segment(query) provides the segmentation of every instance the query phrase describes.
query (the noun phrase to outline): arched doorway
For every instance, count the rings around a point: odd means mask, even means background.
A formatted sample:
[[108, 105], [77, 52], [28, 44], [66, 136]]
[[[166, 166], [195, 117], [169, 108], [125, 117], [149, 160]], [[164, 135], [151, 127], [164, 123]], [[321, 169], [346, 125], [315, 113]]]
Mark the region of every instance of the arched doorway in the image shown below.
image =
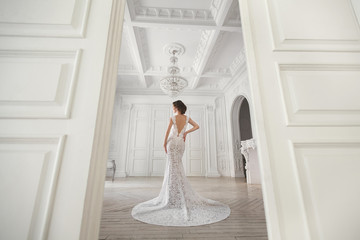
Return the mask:
[[237, 97], [234, 101], [232, 109], [232, 135], [233, 145], [234, 165], [235, 177], [246, 177], [246, 172], [245, 165], [246, 161], [245, 158], [241, 152], [241, 141], [247, 140], [253, 138], [252, 131], [250, 113], [249, 108], [249, 104], [246, 98], [242, 95]]

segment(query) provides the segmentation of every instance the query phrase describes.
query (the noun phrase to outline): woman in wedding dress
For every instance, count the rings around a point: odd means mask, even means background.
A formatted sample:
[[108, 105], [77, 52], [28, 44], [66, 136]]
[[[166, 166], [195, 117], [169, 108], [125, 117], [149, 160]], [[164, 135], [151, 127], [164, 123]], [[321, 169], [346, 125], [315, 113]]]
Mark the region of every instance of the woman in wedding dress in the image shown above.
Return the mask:
[[[187, 134], [191, 133], [199, 128], [198, 124], [184, 114], [186, 111], [186, 106], [181, 100], [173, 102], [174, 116], [170, 118], [169, 125], [166, 134], [164, 144], [165, 151], [167, 155], [167, 159], [165, 172], [162, 187], [158, 197], [136, 205], [132, 210], [132, 216], [136, 219], [143, 222], [151, 224], [167, 226], [195, 226], [213, 223], [220, 221], [228, 217], [230, 213], [230, 208], [226, 205], [216, 201], [204, 198], [197, 194], [192, 188], [185, 175], [182, 162], [182, 158], [185, 148], [185, 142]], [[188, 122], [194, 127], [186, 131]]]

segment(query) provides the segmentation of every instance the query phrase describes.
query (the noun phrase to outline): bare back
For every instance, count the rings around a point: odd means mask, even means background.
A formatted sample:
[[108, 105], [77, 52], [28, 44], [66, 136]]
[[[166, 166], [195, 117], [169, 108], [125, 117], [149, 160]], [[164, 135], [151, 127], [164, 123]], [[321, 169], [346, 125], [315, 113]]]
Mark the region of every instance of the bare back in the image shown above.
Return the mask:
[[175, 122], [178, 132], [177, 134], [179, 135], [183, 129], [185, 127], [186, 123], [187, 116], [182, 114], [180, 115], [173, 116], [175, 117]]

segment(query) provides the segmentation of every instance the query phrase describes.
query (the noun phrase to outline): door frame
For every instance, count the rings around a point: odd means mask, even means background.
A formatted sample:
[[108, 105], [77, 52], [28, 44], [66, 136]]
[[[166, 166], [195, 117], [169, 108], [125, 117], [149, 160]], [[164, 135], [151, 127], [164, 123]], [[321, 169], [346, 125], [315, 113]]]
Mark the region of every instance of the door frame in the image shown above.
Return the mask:
[[[233, 159], [233, 162], [229, 165], [234, 167], [231, 167], [235, 177], [246, 177], [245, 174], [242, 169], [243, 169], [243, 165], [242, 158], [239, 162], [239, 170], [236, 169], [236, 163], [237, 159], [235, 157], [236, 150], [240, 152], [241, 142], [241, 132], [239, 120], [240, 109], [243, 102], [246, 98], [244, 95], [238, 95], [233, 101], [231, 109], [231, 114], [230, 118], [231, 118], [232, 139], [233, 151], [232, 153], [234, 157], [229, 159]], [[237, 144], [236, 140], [238, 136], [239, 141]], [[240, 155], [242, 155], [241, 152]]]
[[80, 231], [79, 240], [85, 240], [98, 239], [102, 209], [104, 187], [106, 171], [107, 159], [110, 142], [110, 137], [112, 122], [113, 108], [116, 90], [117, 68], [120, 55], [120, 50], [123, 28], [124, 13], [126, 0], [112, 0], [112, 4], [108, 36], [105, 57], [98, 109], [96, 119], [95, 131], [89, 169], [88, 180], [84, 203], [83, 214]]
[[244, 40], [244, 44], [250, 89], [253, 114], [251, 114], [253, 126], [253, 136], [256, 140], [261, 178], [261, 182], [266, 219], [267, 227], [267, 231], [269, 239], [281, 239], [279, 218], [278, 213], [278, 202], [275, 196], [273, 178], [270, 161], [269, 148], [265, 131], [265, 124], [262, 109], [262, 105], [260, 91], [260, 86], [257, 72], [259, 67], [256, 63], [254, 39], [253, 26], [254, 22], [251, 16], [248, 2], [253, 0], [239, 0], [240, 14], [242, 25], [242, 31]]
[[[113, 0], [109, 30], [102, 81], [98, 112], [95, 130], [95, 134], [89, 172], [89, 175], [83, 212], [83, 218], [81, 226], [80, 235], [80, 240], [98, 239], [103, 198], [106, 163], [110, 138], [111, 124], [116, 85], [117, 64], [119, 60], [121, 38], [122, 34], [122, 27], [124, 16], [125, 0]], [[259, 158], [260, 170], [262, 178], [262, 188], [267, 226], [267, 230], [269, 239], [281, 239], [280, 232], [277, 205], [274, 193], [273, 177], [271, 172], [268, 145], [266, 142], [265, 129], [261, 110], [262, 104], [260, 100], [260, 95], [255, 56], [255, 49], [253, 43], [252, 23], [248, 6], [248, 0], [239, 0], [239, 4], [245, 48], [251, 93], [251, 101], [253, 102], [254, 114], [254, 126], [257, 130], [254, 134], [257, 140]], [[103, 158], [103, 162], [98, 160]]]

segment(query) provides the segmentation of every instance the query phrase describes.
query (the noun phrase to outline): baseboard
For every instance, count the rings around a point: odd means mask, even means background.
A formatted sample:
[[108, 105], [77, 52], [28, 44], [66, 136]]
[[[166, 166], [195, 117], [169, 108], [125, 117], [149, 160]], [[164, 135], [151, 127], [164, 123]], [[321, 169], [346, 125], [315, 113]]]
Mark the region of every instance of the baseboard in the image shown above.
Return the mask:
[[127, 177], [127, 175], [125, 171], [116, 171], [115, 176], [116, 177]]

